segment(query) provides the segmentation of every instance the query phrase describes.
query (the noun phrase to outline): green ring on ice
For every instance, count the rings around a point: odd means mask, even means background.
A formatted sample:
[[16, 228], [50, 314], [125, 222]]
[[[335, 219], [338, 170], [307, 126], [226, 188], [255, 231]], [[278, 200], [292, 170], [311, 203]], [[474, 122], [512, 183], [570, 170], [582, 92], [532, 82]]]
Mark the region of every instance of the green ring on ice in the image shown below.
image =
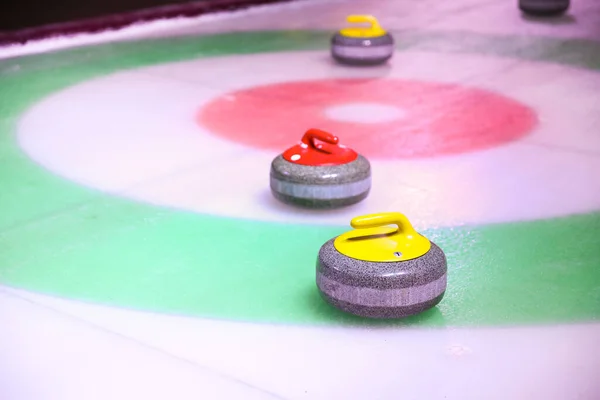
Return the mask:
[[[322, 244], [348, 227], [305, 226], [218, 217], [167, 209], [118, 198], [72, 183], [39, 167], [20, 151], [14, 132], [20, 115], [36, 101], [68, 86], [120, 70], [199, 57], [283, 51], [328, 49], [329, 32], [284, 31], [280, 32], [248, 32], [103, 45], [0, 61], [0, 94], [0, 100], [0, 172], [0, 282], [5, 285], [73, 299], [149, 311], [258, 322], [310, 324], [374, 324], [378, 322], [360, 320], [334, 310], [319, 298], [315, 285], [315, 257]], [[384, 323], [429, 326], [469, 326], [550, 323], [599, 320], [600, 312], [600, 213], [594, 213], [540, 221], [431, 230], [424, 233], [446, 250], [449, 264], [448, 290], [442, 303], [435, 309], [403, 321]], [[600, 43], [584, 40], [481, 35], [472, 33], [444, 33], [402, 32], [398, 51], [405, 49], [457, 53], [473, 53], [566, 64], [584, 69], [600, 69]], [[228, 242], [219, 241], [227, 232]]]

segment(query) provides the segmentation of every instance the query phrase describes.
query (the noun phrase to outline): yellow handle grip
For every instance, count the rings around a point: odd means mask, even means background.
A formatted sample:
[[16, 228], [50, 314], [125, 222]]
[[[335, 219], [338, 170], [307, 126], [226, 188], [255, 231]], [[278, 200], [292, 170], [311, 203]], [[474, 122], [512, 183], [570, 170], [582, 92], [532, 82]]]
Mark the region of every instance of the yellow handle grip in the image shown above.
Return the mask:
[[367, 23], [368, 23], [370, 28], [373, 29], [381, 29], [377, 19], [373, 16], [371, 15], [351, 15], [347, 17], [347, 22], [356, 24]]
[[397, 225], [399, 229], [399, 233], [407, 234], [409, 235], [415, 232], [414, 228], [407, 218], [407, 217], [400, 213], [396, 212], [390, 212], [386, 213], [380, 213], [361, 216], [352, 219], [350, 224], [353, 228], [358, 229], [374, 228], [389, 225]]
[[365, 27], [351, 27], [340, 30], [344, 36], [355, 37], [373, 37], [380, 36], [385, 34], [385, 30], [381, 27], [378, 21], [374, 16], [370, 15], [351, 15], [347, 17], [347, 22], [354, 24], [369, 24]]

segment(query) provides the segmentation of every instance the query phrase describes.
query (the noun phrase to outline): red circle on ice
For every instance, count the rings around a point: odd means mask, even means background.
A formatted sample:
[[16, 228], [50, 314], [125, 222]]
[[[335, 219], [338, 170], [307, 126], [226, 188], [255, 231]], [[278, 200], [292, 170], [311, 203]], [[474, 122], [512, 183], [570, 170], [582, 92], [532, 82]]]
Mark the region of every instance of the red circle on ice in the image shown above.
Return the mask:
[[[281, 152], [298, 142], [303, 132], [310, 128], [319, 128], [338, 136], [341, 143], [368, 157], [381, 158], [398, 158], [425, 157], [466, 152], [493, 147], [518, 139], [530, 132], [537, 123], [536, 113], [524, 104], [497, 93], [455, 84], [392, 79], [336, 79], [282, 83], [250, 88], [221, 96], [206, 105], [198, 112], [197, 122], [214, 134], [237, 143]], [[358, 115], [364, 103], [387, 110], [398, 110], [397, 115], [363, 121], [352, 116], [332, 117], [328, 110], [349, 106]], [[366, 107], [363, 112], [367, 112], [374, 107]]]

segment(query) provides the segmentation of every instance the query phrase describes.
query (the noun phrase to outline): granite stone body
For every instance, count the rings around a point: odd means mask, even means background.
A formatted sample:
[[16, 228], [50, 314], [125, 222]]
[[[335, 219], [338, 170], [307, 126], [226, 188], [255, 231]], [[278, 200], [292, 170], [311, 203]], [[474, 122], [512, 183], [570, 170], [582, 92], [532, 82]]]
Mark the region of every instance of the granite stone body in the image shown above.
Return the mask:
[[331, 40], [331, 55], [337, 61], [344, 64], [355, 65], [375, 65], [384, 63], [392, 57], [394, 50], [394, 39], [389, 33], [382, 36], [370, 38], [354, 38], [344, 36], [337, 32]]
[[539, 16], [548, 16], [559, 15], [565, 12], [569, 8], [570, 4], [570, 0], [519, 0], [519, 8], [524, 12], [528, 14]]
[[286, 203], [314, 208], [332, 208], [350, 205], [358, 202], [367, 197], [371, 186], [371, 171], [370, 164], [366, 158], [360, 155], [354, 161], [345, 164], [329, 166], [311, 166], [295, 164], [286, 160], [280, 155], [273, 160], [271, 165], [270, 180], [271, 191], [276, 198]]
[[447, 281], [447, 262], [443, 251], [433, 243], [427, 253], [420, 257], [410, 260], [394, 262], [371, 262], [351, 258], [340, 253], [334, 246], [334, 238], [325, 243], [320, 249], [317, 262], [317, 286], [323, 298], [337, 308], [356, 315], [373, 318], [400, 318], [419, 313], [433, 307], [441, 301], [445, 293]]

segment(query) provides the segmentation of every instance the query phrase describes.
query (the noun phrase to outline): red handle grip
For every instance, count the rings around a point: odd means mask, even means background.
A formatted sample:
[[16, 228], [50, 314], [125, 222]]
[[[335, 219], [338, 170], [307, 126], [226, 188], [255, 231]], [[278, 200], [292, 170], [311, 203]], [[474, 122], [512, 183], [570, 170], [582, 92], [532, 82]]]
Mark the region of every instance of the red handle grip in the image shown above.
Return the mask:
[[315, 143], [315, 139], [325, 143], [333, 145], [337, 145], [339, 141], [338, 137], [328, 132], [318, 129], [312, 128], [307, 131], [303, 136], [301, 142], [313, 148], [314, 149], [331, 153], [333, 149], [329, 146], [324, 146], [323, 144], [319, 144]]

